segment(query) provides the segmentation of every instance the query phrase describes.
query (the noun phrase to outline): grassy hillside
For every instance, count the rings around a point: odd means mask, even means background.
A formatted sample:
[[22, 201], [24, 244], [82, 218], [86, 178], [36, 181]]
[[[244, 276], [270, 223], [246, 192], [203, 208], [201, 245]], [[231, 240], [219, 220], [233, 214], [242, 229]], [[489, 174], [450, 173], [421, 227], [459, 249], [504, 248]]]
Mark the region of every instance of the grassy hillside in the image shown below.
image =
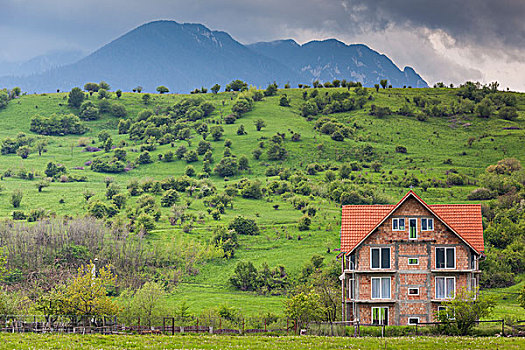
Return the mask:
[[[504, 158], [515, 158], [525, 163], [525, 94], [505, 93], [515, 97], [519, 116], [513, 121], [499, 118], [497, 111], [489, 118], [479, 118], [473, 113], [439, 117], [418, 118], [424, 111], [413, 103], [414, 97], [421, 96], [447, 106], [458, 101], [457, 89], [404, 89], [368, 90], [363, 108], [329, 115], [332, 120], [348, 127], [352, 134], [338, 142], [314, 127], [324, 114], [302, 117], [301, 112], [305, 90], [310, 95], [314, 89], [280, 89], [275, 96], [264, 97], [232, 124], [224, 124], [224, 118], [231, 113], [239, 92], [198, 95], [215, 106], [211, 115], [203, 119], [209, 126], [222, 125], [225, 134], [217, 141], [207, 137], [213, 148], [212, 170], [224, 155], [226, 138], [232, 141], [231, 152], [238, 158], [244, 155], [249, 158], [249, 169], [224, 178], [213, 173], [207, 178], [221, 194], [226, 187], [243, 179], [258, 180], [263, 190], [280, 176], [266, 176], [269, 168], [289, 169], [291, 175], [302, 174], [312, 194], [287, 193], [280, 195], [265, 191], [261, 199], [244, 198], [239, 194], [233, 198], [233, 209], [228, 207], [218, 220], [211, 218], [205, 198], [185, 191], [178, 202], [190, 204], [185, 214], [193, 215], [191, 226], [170, 224], [171, 207], [160, 207], [161, 193], [152, 195], [161, 214], [153, 229], [148, 231], [145, 240], [149, 247], [189, 247], [195, 242], [207, 247], [217, 225], [228, 225], [238, 214], [255, 220], [262, 231], [256, 236], [239, 235], [239, 247], [231, 260], [209, 255], [178, 278], [167, 303], [174, 310], [184, 299], [194, 312], [222, 304], [233, 305], [248, 315], [269, 311], [280, 313], [284, 296], [266, 296], [235, 290], [228, 281], [239, 261], [252, 261], [258, 269], [264, 261], [272, 267], [283, 265], [290, 276], [298, 276], [304, 264], [315, 254], [323, 256], [326, 262], [334, 260], [338, 252], [341, 202], [330, 197], [326, 178], [330, 168], [336, 175], [344, 164], [353, 166], [347, 185], [357, 189], [370, 189], [378, 201], [396, 203], [412, 184], [427, 203], [459, 203], [467, 201], [467, 195], [478, 186], [478, 178], [488, 166]], [[118, 134], [119, 118], [103, 112], [98, 120], [81, 122], [90, 129], [84, 135], [40, 136], [30, 131], [31, 118], [36, 115], [79, 114], [79, 110], [68, 106], [67, 92], [24, 96], [12, 100], [0, 112], [0, 139], [13, 138], [21, 132], [35, 139], [31, 146], [32, 151], [26, 160], [15, 154], [0, 155], [0, 171], [4, 173], [0, 198], [0, 217], [11, 218], [14, 210], [11, 200], [12, 191], [22, 190], [23, 198], [19, 210], [27, 214], [34, 208], [43, 208], [49, 216], [84, 216], [89, 205], [82, 194], [87, 191], [95, 193], [90, 202], [99, 200], [108, 204], [105, 181], [109, 176], [124, 194], [130, 181], [159, 180], [183, 175], [188, 164], [185, 160], [159, 161], [159, 157], [184, 145], [189, 150], [195, 150], [202, 138], [193, 128], [189, 140], [177, 140], [161, 145], [154, 141], [156, 149], [150, 152], [153, 164], [136, 164], [146, 140], [130, 140], [129, 134]], [[127, 162], [136, 167], [126, 172], [111, 174], [91, 171], [88, 161], [114, 154], [115, 150], [87, 152], [82, 144], [103, 148], [97, 134], [107, 130], [115, 145], [121, 144], [127, 155]], [[140, 111], [148, 108], [162, 115], [178, 102], [194, 96], [184, 95], [155, 95], [147, 106], [140, 93], [125, 93], [118, 100], [113, 92], [109, 103], [124, 105], [129, 118], [135, 122]], [[49, 161], [65, 165], [69, 179], [85, 175], [86, 182], [72, 182], [57, 178], [39, 192], [36, 185], [46, 176], [44, 172]], [[317, 210], [309, 230], [299, 231], [296, 225], [304, 213], [295, 209], [291, 198], [303, 198]], [[284, 134], [283, 146], [288, 156], [281, 160], [269, 160], [266, 153], [276, 132]], [[132, 220], [139, 196], [127, 196], [126, 208], [107, 221], [128, 223]], [[370, 115], [371, 105], [390, 108], [394, 113], [381, 117]], [[320, 96], [346, 92], [346, 88], [317, 89]], [[46, 151], [40, 157], [34, 149], [39, 138], [47, 141]], [[260, 160], [253, 159], [252, 152], [261, 141], [265, 143]], [[199, 154], [198, 161], [191, 163], [197, 174], [202, 172], [203, 156]], [[395, 113], [407, 104], [415, 115], [406, 116]], [[290, 100], [289, 108], [278, 105], [284, 93]], [[254, 124], [257, 119], [264, 120], [266, 127], [257, 132]], [[461, 176], [461, 185], [451, 184], [450, 174]], [[248, 134], [238, 136], [237, 131], [241, 123]], [[96, 93], [88, 99], [96, 105], [100, 102]], [[20, 178], [28, 172], [35, 174], [32, 180]], [[290, 139], [293, 133], [300, 134], [300, 140], [295, 142]], [[318, 163], [317, 171], [308, 170], [308, 165]], [[354, 89], [350, 89], [350, 98], [359, 98]], [[406, 149], [406, 153], [396, 151], [400, 145]]]

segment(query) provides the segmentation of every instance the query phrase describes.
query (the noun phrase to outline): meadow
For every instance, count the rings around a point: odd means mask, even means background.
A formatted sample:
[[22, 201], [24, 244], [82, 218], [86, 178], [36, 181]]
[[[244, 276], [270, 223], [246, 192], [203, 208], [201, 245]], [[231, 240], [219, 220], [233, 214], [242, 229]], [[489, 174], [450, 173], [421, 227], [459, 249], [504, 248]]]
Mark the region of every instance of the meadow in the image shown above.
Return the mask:
[[[371, 104], [397, 110], [418, 95], [448, 103], [457, 100], [455, 89], [368, 89], [371, 96], [362, 110], [330, 114], [330, 118], [353, 128], [353, 135], [338, 142], [313, 127], [320, 114], [309, 120], [300, 114], [304, 89], [280, 89], [275, 96], [265, 97], [233, 124], [224, 124], [224, 117], [230, 113], [238, 92], [198, 95], [216, 107], [207, 121], [210, 126], [220, 123], [225, 135], [218, 141], [211, 140], [215, 164], [223, 157], [225, 138], [232, 141], [231, 152], [237, 156], [247, 155], [250, 169], [226, 178], [213, 174], [208, 178], [219, 191], [244, 178], [260, 181], [263, 187], [280, 177], [265, 175], [269, 167], [288, 168], [294, 173], [304, 172], [310, 163], [323, 164], [324, 170], [307, 176], [313, 187], [323, 182], [326, 168], [337, 170], [342, 164], [359, 163], [359, 169], [352, 172], [357, 186], [369, 186], [395, 204], [410, 187], [400, 185], [394, 180], [413, 176], [423, 181], [432, 179], [445, 182], [450, 171], [463, 175], [467, 180], [463, 185], [421, 188], [414, 188], [427, 203], [465, 203], [470, 192], [477, 187], [476, 182], [487, 166], [497, 163], [500, 159], [513, 157], [525, 163], [525, 95], [515, 93], [519, 115], [517, 119], [479, 118], [473, 115], [433, 118], [423, 121], [396, 113], [380, 118], [369, 114]], [[197, 266], [196, 271], [183, 277], [170, 287], [167, 309], [174, 311], [184, 299], [194, 313], [223, 304], [235, 308], [243, 315], [256, 315], [267, 312], [282, 314], [284, 296], [237, 291], [228, 281], [239, 261], [252, 261], [259, 268], [264, 261], [271, 267], [283, 265], [290, 276], [297, 276], [314, 253], [324, 257], [326, 262], [335, 260], [338, 253], [341, 204], [322, 196], [305, 196], [318, 210], [308, 231], [298, 231], [297, 222], [304, 215], [284, 196], [268, 194], [261, 199], [234, 197], [233, 209], [227, 208], [218, 221], [212, 219], [203, 200], [184, 193], [181, 200], [190, 205], [186, 212], [204, 219], [193, 222], [190, 232], [184, 232], [182, 225], [170, 225], [170, 208], [160, 208], [162, 216], [145, 238], [151, 248], [177, 242], [198, 242], [204, 245], [209, 243], [216, 225], [226, 225], [239, 214], [255, 220], [261, 229], [260, 236], [239, 236], [239, 247], [232, 259], [213, 258]], [[117, 174], [96, 173], [86, 163], [106, 154], [104, 150], [87, 153], [80, 143], [101, 147], [97, 134], [104, 130], [109, 133], [115, 145], [123, 141], [130, 161], [137, 160], [143, 140], [130, 140], [128, 134], [118, 134], [119, 119], [104, 112], [98, 120], [82, 122], [90, 129], [84, 135], [42, 136], [47, 142], [47, 151], [39, 155], [33, 151], [26, 160], [14, 154], [0, 155], [0, 171], [4, 173], [1, 180], [0, 217], [10, 219], [14, 209], [9, 199], [13, 191], [22, 190], [23, 198], [19, 210], [27, 212], [35, 208], [42, 208], [50, 215], [75, 217], [86, 215], [88, 204], [82, 195], [86, 190], [94, 193], [92, 200], [106, 201], [106, 183], [108, 176], [124, 193], [130, 180], [161, 179], [183, 176], [188, 165], [183, 159], [169, 162], [158, 161], [158, 156], [183, 145], [195, 150], [201, 137], [193, 133], [190, 139], [156, 146], [150, 153], [154, 162]], [[348, 339], [242, 337], [149, 337], [145, 338], [121, 337], [113, 339], [92, 336], [83, 338], [71, 336], [68, 341], [74, 347], [121, 347], [212, 348], [231, 344], [232, 348], [263, 348], [269, 340], [277, 347], [290, 349], [308, 346], [318, 348], [375, 348], [384, 346], [380, 339]], [[22, 133], [34, 137], [38, 136], [30, 131], [30, 119], [36, 115], [79, 113], [67, 104], [67, 92], [34, 95], [29, 94], [13, 100], [0, 113], [0, 140]], [[111, 103], [123, 104], [132, 120], [145, 108], [162, 110], [192, 95], [153, 95], [150, 103], [145, 106], [140, 93], [124, 93], [118, 100], [112, 92]], [[277, 133], [287, 134], [283, 142], [289, 155], [283, 160], [254, 159], [251, 154], [261, 141], [267, 142]], [[65, 165], [70, 176], [86, 176], [86, 182], [53, 182], [39, 193], [37, 186], [49, 161]], [[513, 293], [499, 302], [494, 318], [509, 314], [522, 318], [525, 313], [518, 305]], [[37, 348], [46, 342], [59, 346], [64, 339], [59, 336], [23, 335], [16, 348], [23, 349], [31, 343]], [[480, 340], [464, 338], [450, 343], [451, 348], [480, 348], [488, 345]], [[495, 346], [520, 348], [519, 340], [491, 339]], [[418, 348], [434, 348], [440, 343], [433, 338], [417, 339]], [[388, 339], [397, 348], [412, 348], [414, 339]], [[518, 291], [522, 283], [515, 286], [495, 291], [501, 295]], [[290, 107], [279, 106], [279, 100], [284, 93], [290, 100]], [[23, 179], [15, 174], [34, 171], [34, 180]], [[263, 119], [267, 126], [256, 132], [254, 121]], [[137, 197], [127, 197], [127, 208], [136, 207]], [[343, 88], [322, 89], [319, 94], [347, 91]], [[199, 173], [203, 165], [200, 155], [199, 160], [191, 164]], [[371, 157], [363, 157], [362, 152], [368, 146], [373, 150]], [[238, 136], [237, 129], [242, 123], [248, 134]], [[291, 142], [291, 133], [300, 133], [300, 142]], [[372, 161], [381, 162], [380, 171], [371, 169]], [[116, 216], [125, 221], [128, 213], [124, 210]], [[2, 335], [7, 341], [1, 345], [9, 347], [10, 335]], [[406, 147], [406, 153], [395, 152], [398, 146]], [[97, 104], [97, 93], [88, 99]]]

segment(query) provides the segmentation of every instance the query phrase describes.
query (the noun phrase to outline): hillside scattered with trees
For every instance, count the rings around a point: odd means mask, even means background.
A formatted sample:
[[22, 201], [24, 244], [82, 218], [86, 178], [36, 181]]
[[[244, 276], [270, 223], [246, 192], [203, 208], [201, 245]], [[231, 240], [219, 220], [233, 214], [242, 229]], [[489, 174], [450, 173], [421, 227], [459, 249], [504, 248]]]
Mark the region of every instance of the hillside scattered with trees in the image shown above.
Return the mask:
[[117, 303], [126, 317], [134, 317], [140, 297], [155, 295], [167, 311], [242, 313], [293, 313], [293, 298], [302, 298], [319, 306], [316, 317], [333, 321], [339, 317], [338, 255], [341, 204], [395, 203], [411, 187], [428, 203], [482, 203], [487, 257], [483, 262], [483, 288], [506, 287], [520, 283], [525, 267], [525, 153], [525, 94], [500, 91], [496, 82], [486, 86], [470, 82], [453, 89], [440, 84], [431, 89], [391, 88], [387, 79], [368, 89], [359, 83], [338, 79], [294, 88], [273, 83], [259, 90], [242, 80], [196, 88], [188, 95], [169, 94], [169, 88], [159, 85], [157, 94], [144, 93], [139, 85], [129, 94], [105, 82], [86, 82], [68, 92], [30, 95], [16, 89], [0, 90], [1, 148], [0, 244], [3, 248], [3, 293], [0, 297], [6, 313], [50, 312], [47, 305], [71, 305], [55, 312], [70, 312], [77, 296], [73, 286], [83, 287], [88, 269], [97, 268], [109, 294], [98, 297], [102, 309], [116, 312], [111, 303]]

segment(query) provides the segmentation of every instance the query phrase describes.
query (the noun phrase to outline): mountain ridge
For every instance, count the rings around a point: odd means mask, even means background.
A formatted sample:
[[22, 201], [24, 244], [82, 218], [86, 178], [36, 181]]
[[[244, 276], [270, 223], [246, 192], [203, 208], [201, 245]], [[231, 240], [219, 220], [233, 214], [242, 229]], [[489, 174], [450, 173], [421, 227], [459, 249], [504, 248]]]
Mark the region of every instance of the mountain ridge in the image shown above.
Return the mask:
[[[348, 45], [336, 39], [313, 41], [300, 45], [291, 39], [272, 42], [243, 45], [226, 32], [212, 30], [199, 23], [179, 23], [167, 20], [160, 20], [141, 25], [108, 43], [76, 62], [26, 77], [0, 77], [0, 86], [19, 86], [26, 92], [49, 92], [57, 90], [68, 90], [75, 86], [83, 86], [86, 82], [105, 80], [113, 87], [128, 91], [139, 85], [146, 91], [154, 92], [157, 85], [167, 85], [172, 92], [186, 92], [202, 86], [209, 87], [217, 83], [223, 86], [236, 78], [261, 87], [273, 82], [296, 84], [310, 84], [317, 79], [324, 81], [342, 79], [360, 81], [367, 87], [386, 77], [395, 87], [405, 86], [426, 87], [426, 83], [414, 70], [402, 71], [386, 56], [380, 54], [363, 44]], [[364, 64], [354, 56], [363, 56], [363, 52], [370, 61]], [[381, 64], [388, 65], [387, 69], [382, 69]]]

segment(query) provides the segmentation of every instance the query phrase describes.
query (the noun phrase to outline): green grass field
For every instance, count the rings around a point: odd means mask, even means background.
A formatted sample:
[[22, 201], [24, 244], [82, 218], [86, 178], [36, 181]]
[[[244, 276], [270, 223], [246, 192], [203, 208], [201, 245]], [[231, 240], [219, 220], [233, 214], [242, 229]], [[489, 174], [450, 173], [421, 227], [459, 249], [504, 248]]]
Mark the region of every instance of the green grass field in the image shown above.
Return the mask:
[[[357, 128], [355, 134], [339, 143], [313, 129], [315, 120], [309, 122], [299, 114], [303, 90], [289, 89], [255, 103], [255, 108], [231, 125], [222, 124], [225, 130], [222, 140], [212, 141], [215, 164], [222, 157], [225, 139], [232, 139], [232, 154], [249, 156], [251, 170], [227, 180], [213, 175], [209, 178], [219, 190], [241, 178], [258, 179], [264, 184], [278, 178], [264, 176], [267, 166], [287, 167], [295, 171], [304, 170], [308, 164], [315, 162], [335, 166], [359, 160], [355, 152], [365, 146], [373, 146], [373, 159], [382, 162], [381, 172], [372, 172], [369, 161], [359, 161], [363, 169], [352, 173], [358, 178], [364, 178], [394, 203], [409, 189], [393, 185], [392, 176], [414, 175], [423, 179], [446, 180], [446, 172], [453, 169], [473, 180], [488, 166], [505, 157], [515, 157], [525, 163], [525, 95], [516, 93], [520, 115], [514, 122], [496, 118], [482, 119], [473, 116], [457, 118], [430, 118], [424, 123], [413, 117], [395, 115], [379, 118], [368, 115], [371, 103], [396, 110], [415, 95], [425, 95], [448, 103], [456, 99], [453, 89], [390, 89], [372, 93], [375, 100], [367, 102], [363, 110], [333, 114], [332, 118]], [[169, 225], [169, 208], [162, 208], [162, 217], [148, 237], [148, 243], [161, 245], [178, 240], [208, 242], [216, 225], [229, 223], [237, 214], [256, 219], [262, 230], [259, 236], [241, 237], [240, 247], [232, 260], [215, 259], [199, 266], [197, 275], [184, 277], [170, 295], [168, 306], [173, 309], [185, 300], [193, 312], [223, 304], [233, 306], [248, 315], [270, 311], [281, 314], [284, 296], [260, 296], [253, 293], [236, 291], [227, 281], [239, 261], [250, 260], [258, 267], [265, 261], [272, 267], [283, 264], [290, 275], [296, 275], [313, 254], [321, 254], [327, 261], [335, 258], [339, 247], [340, 204], [318, 197], [310, 199], [319, 210], [309, 231], [299, 232], [295, 224], [303, 214], [280, 196], [272, 195], [259, 200], [234, 198], [234, 209], [228, 209], [219, 221], [212, 220], [201, 200], [192, 198], [188, 212], [205, 217], [204, 223], [196, 223], [190, 233], [183, 232], [181, 227]], [[181, 160], [170, 163], [156, 161], [121, 174], [104, 174], [91, 171], [87, 165], [84, 170], [73, 170], [95, 157], [104, 155], [104, 151], [89, 153], [78, 147], [80, 138], [89, 138], [98, 147], [97, 133], [107, 129], [116, 144], [125, 139], [129, 160], [137, 159], [140, 142], [132, 141], [117, 132], [118, 119], [104, 113], [99, 120], [84, 122], [91, 130], [84, 135], [44, 136], [48, 142], [47, 151], [40, 156], [34, 152], [25, 160], [13, 154], [0, 156], [0, 172], [10, 169], [15, 175], [21, 169], [36, 171], [37, 179], [29, 180], [4, 176], [0, 183], [3, 188], [0, 198], [0, 218], [10, 218], [13, 210], [9, 197], [14, 190], [20, 189], [25, 193], [19, 210], [28, 211], [33, 208], [42, 208], [58, 215], [84, 215], [87, 207], [82, 192], [88, 189], [96, 193], [94, 199], [105, 200], [105, 177], [112, 177], [125, 193], [126, 184], [132, 179], [162, 179], [183, 174], [187, 164]], [[10, 102], [7, 108], [0, 110], [0, 139], [14, 137], [20, 132], [37, 137], [29, 129], [31, 119], [35, 114], [45, 115], [77, 112], [67, 106], [67, 93], [22, 96]], [[415, 189], [427, 203], [466, 203], [466, 195], [477, 186], [471, 184], [446, 188]], [[250, 155], [260, 141], [270, 139], [277, 132], [286, 133], [285, 146], [289, 155], [285, 161], [270, 161], [263, 157], [257, 161]], [[49, 160], [65, 164], [70, 174], [87, 175], [88, 182], [54, 182], [40, 193], [36, 187]], [[160, 346], [161, 342], [175, 339], [173, 347], [184, 346], [185, 339], [197, 345], [204, 340], [213, 348], [216, 341], [237, 340], [229, 337], [194, 337], [164, 338], [149, 338], [136, 348]], [[220, 120], [230, 112], [235, 93], [205, 94], [216, 107], [208, 122]], [[119, 103], [124, 104], [131, 119], [145, 108], [140, 94], [124, 93]], [[498, 303], [497, 314], [524, 315], [515, 298], [507, 298]], [[201, 136], [193, 134], [190, 147], [187, 141], [176, 141], [173, 148], [169, 144], [160, 146], [150, 154], [156, 160], [157, 156], [182, 145], [195, 149]], [[155, 95], [149, 107], [167, 107], [189, 95]], [[304, 338], [317, 348], [339, 348], [350, 341], [341, 339], [323, 340]], [[83, 344], [87, 347], [97, 347], [96, 342], [110, 342], [103, 337], [73, 338], [71, 344]], [[247, 338], [237, 348], [260, 348], [268, 338]], [[279, 95], [285, 93], [291, 98], [291, 107], [279, 107]], [[476, 348], [477, 340], [467, 339], [455, 344], [462, 348]], [[382, 346], [377, 340], [359, 340], [357, 347]], [[294, 348], [303, 338], [283, 338], [285, 347]], [[258, 119], [265, 120], [267, 127], [257, 133], [253, 122]], [[290, 142], [290, 131], [301, 133], [301, 142]], [[137, 338], [123, 336], [116, 345], [103, 344], [118, 347]], [[323, 172], [310, 176], [312, 183], [320, 182], [324, 176]], [[240, 136], [235, 132], [241, 123], [249, 134]], [[417, 345], [433, 347], [434, 339], [426, 339]], [[408, 348], [411, 340], [398, 340], [397, 346]], [[395, 148], [400, 145], [407, 148], [407, 154], [396, 153]], [[491, 339], [496, 344], [517, 345], [510, 341]], [[193, 166], [199, 173], [203, 164], [200, 158]], [[137, 197], [129, 197], [127, 207], [133, 207]], [[472, 137], [476, 139], [469, 148], [466, 141]], [[321, 93], [332, 92], [339, 89], [320, 89]], [[59, 341], [60, 337], [50, 336], [49, 341]], [[35, 337], [36, 344], [44, 338]], [[96, 94], [89, 99], [97, 102]], [[111, 103], [117, 102], [113, 93]]]
[[0, 334], [1, 343], [0, 349], [143, 349], [284, 349], [408, 349], [485, 349], [489, 348], [502, 349], [522, 349], [525, 345], [525, 338], [504, 338], [484, 337], [480, 338], [460, 337], [414, 337], [392, 338], [345, 338], [339, 337], [287, 336], [276, 337], [258, 336], [214, 336], [204, 335], [194, 336], [190, 335], [174, 336], [135, 336], [131, 335], [117, 336], [77, 335], [62, 335], [58, 334], [50, 335], [26, 334]]

